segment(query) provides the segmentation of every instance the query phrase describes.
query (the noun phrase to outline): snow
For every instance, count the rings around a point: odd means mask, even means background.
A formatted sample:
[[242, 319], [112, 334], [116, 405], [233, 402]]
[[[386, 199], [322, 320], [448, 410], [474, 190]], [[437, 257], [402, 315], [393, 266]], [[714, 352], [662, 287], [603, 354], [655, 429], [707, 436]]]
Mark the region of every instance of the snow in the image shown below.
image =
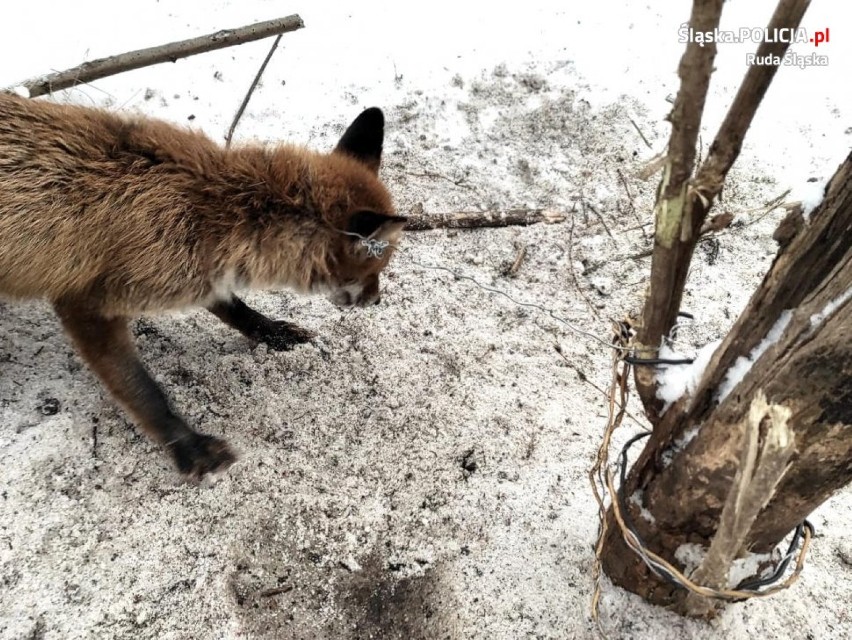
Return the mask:
[[686, 430], [685, 430], [681, 436], [673, 441], [670, 447], [663, 452], [662, 457], [663, 468], [668, 467], [674, 460], [677, 454], [685, 448], [689, 443], [693, 441], [700, 431], [701, 425], [696, 425]]
[[773, 569], [767, 565], [762, 571], [761, 567], [772, 560], [772, 553], [767, 553], [763, 554], [747, 553], [744, 557], [735, 559], [730, 568], [728, 578], [728, 584], [729, 588], [734, 588], [746, 579], [761, 578], [767, 577]]
[[680, 564], [682, 568], [682, 573], [687, 576], [697, 569], [703, 561], [708, 550], [701, 545], [694, 543], [683, 543], [675, 551], [675, 558]]
[[[685, 394], [691, 395], [695, 390], [700, 382], [705, 370], [721, 340], [717, 340], [703, 346], [696, 354], [691, 364], [679, 365], [661, 365], [657, 375], [658, 382], [657, 397], [665, 401], [663, 412]], [[687, 359], [684, 355], [677, 352], [664, 342], [659, 351], [659, 359]]]
[[811, 315], [810, 322], [812, 328], [815, 328], [821, 324], [839, 308], [851, 299], [852, 299], [852, 287], [836, 298], [828, 302], [821, 311], [815, 314]]
[[801, 202], [803, 218], [808, 223], [811, 214], [816, 207], [820, 205], [823, 199], [828, 180], [813, 178], [803, 183], [797, 184], [792, 191], [789, 199]]
[[[773, 571], [771, 567], [767, 566], [761, 571], [761, 567], [772, 560], [773, 554], [769, 553], [763, 554], [757, 554], [749, 552], [742, 557], [734, 559], [729, 569], [728, 578], [728, 588], [734, 588], [744, 580], [757, 577], [764, 577]], [[707, 554], [707, 549], [701, 545], [694, 543], [684, 543], [675, 550], [675, 558], [680, 564], [684, 575], [689, 576], [700, 566]]]
[[[225, 475], [196, 487], [182, 483], [160, 451], [140, 435], [74, 355], [47, 304], [0, 304], [0, 639], [123, 639], [428, 638], [597, 638], [590, 611], [592, 551], [598, 523], [587, 475], [606, 416], [605, 398], [590, 384], [607, 385], [611, 354], [547, 317], [415, 262], [447, 266], [522, 299], [536, 301], [584, 330], [606, 338], [610, 321], [641, 307], [650, 261], [628, 258], [645, 251], [655, 185], [633, 177], [665, 145], [681, 46], [675, 33], [690, 11], [685, 3], [574, 3], [534, 0], [512, 10], [482, 3], [316, 2], [286, 5], [268, 0], [30, 2], [4, 5], [5, 34], [0, 44], [0, 87], [103, 56], [299, 12], [307, 28], [284, 36], [236, 132], [236, 140], [294, 141], [329, 150], [347, 122], [366, 106], [381, 105], [388, 119], [383, 173], [401, 213], [532, 206], [574, 213], [573, 251], [568, 224], [491, 230], [408, 234], [384, 281], [383, 305], [344, 315], [324, 301], [270, 292], [249, 295], [248, 302], [269, 315], [290, 319], [319, 333], [325, 353], [309, 344], [281, 354], [251, 344], [200, 311], [144, 319], [134, 327], [141, 356], [192, 424], [232, 442], [243, 456]], [[852, 39], [833, 34], [849, 20], [849, 6], [813, 2], [803, 24], [810, 29], [833, 27], [829, 67], [781, 69], [763, 103], [718, 208], [735, 214], [752, 210], [810, 176], [830, 176], [849, 149], [848, 61]], [[768, 599], [733, 605], [713, 624], [681, 619], [607, 584], [601, 602], [602, 624], [612, 638], [849, 637], [852, 625], [842, 602], [852, 601], [845, 558], [852, 521], [852, 495], [845, 490], [813, 514], [819, 531], [803, 575], [793, 588]], [[74, 89], [55, 98], [163, 118], [221, 139], [270, 44], [269, 40], [128, 73]], [[697, 314], [679, 349], [691, 353], [728, 330], [775, 255], [771, 234], [781, 214], [718, 234], [719, 252], [697, 249], [683, 303]], [[706, 150], [743, 74], [746, 45], [720, 45], [701, 135]], [[722, 27], [762, 26], [776, 4], [771, 0], [726, 3]], [[515, 278], [502, 275], [522, 245], [528, 252]], [[578, 204], [580, 194], [602, 214], [614, 236]], [[626, 197], [618, 172], [628, 179], [633, 199]], [[573, 287], [572, 272], [589, 302]], [[568, 363], [552, 351], [557, 341]]]
[[768, 349], [778, 341], [792, 318], [792, 310], [785, 310], [779, 316], [765, 337], [752, 351], [748, 356], [740, 356], [729, 369], [719, 388], [717, 395], [717, 400], [720, 404], [743, 379], [751, 368], [763, 354]]
[[653, 515], [643, 504], [643, 492], [640, 490], [636, 490], [630, 497], [630, 503], [636, 506], [640, 511], [640, 516], [647, 521], [652, 524], [656, 521]]

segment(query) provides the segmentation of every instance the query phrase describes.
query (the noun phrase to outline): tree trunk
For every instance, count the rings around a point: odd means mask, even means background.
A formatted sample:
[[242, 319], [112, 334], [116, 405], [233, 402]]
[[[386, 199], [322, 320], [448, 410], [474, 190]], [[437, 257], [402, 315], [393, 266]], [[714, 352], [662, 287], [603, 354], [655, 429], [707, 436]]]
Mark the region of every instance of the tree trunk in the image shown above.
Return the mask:
[[[769, 551], [835, 491], [852, 481], [852, 232], [852, 155], [848, 157], [827, 187], [825, 198], [796, 236], [782, 246], [772, 266], [742, 315], [715, 353], [694, 395], [680, 399], [663, 414], [622, 488], [625, 498], [636, 497], [654, 519], [642, 518], [634, 501], [628, 501], [629, 515], [648, 548], [678, 566], [674, 552], [687, 541], [709, 548], [740, 463], [744, 431], [733, 427], [744, 422], [755, 394], [762, 390], [771, 405], [787, 407], [795, 448], [789, 467], [771, 494], [765, 507], [743, 535], [744, 544], [738, 553]], [[626, 545], [610, 512], [602, 566], [613, 582], [659, 605], [682, 607], [686, 592], [658, 579]], [[728, 375], [735, 364], [750, 366], [739, 384], [720, 399]], [[767, 346], [769, 335], [778, 339]]]

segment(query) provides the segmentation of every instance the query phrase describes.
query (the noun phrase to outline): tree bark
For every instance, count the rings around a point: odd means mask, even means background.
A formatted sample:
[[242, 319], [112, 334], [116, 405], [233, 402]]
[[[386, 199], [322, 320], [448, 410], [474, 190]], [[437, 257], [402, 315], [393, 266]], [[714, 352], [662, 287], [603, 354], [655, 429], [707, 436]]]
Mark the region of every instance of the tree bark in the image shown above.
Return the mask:
[[18, 83], [29, 91], [30, 97], [36, 97], [127, 71], [165, 62], [175, 62], [179, 59], [205, 52], [241, 44], [300, 29], [305, 26], [298, 14], [232, 29], [227, 29], [203, 36], [144, 49], [137, 50], [84, 63], [76, 67]]
[[[622, 488], [626, 496], [638, 495], [654, 519], [653, 524], [638, 516], [635, 505], [628, 505], [634, 524], [650, 549], [673, 563], [676, 549], [686, 541], [710, 547], [720, 521], [720, 516], [738, 470], [744, 431], [731, 427], [742, 422], [755, 395], [762, 390], [770, 404], [786, 407], [796, 447], [788, 468], [748, 532], [740, 551], [768, 552], [835, 491], [852, 481], [852, 250], [852, 155], [848, 156], [826, 188], [825, 199], [795, 237], [782, 247], [766, 277], [727, 337], [714, 354], [695, 393], [676, 402], [664, 413]], [[603, 555], [604, 569], [613, 581], [657, 604], [682, 607], [686, 592], [657, 579], [625, 544], [610, 514], [610, 526]], [[756, 347], [783, 325], [783, 334], [754, 362], [739, 384], [720, 402], [719, 393], [733, 365], [753, 353]], [[693, 438], [684, 437], [688, 429], [698, 429]]]

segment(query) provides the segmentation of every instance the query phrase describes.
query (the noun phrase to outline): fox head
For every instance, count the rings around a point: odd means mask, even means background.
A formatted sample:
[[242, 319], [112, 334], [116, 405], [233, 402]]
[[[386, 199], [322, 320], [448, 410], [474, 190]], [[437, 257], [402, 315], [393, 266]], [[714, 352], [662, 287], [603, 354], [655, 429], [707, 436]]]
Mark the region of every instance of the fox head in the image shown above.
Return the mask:
[[331, 213], [329, 221], [332, 228], [329, 251], [326, 262], [328, 270], [315, 284], [319, 288], [330, 290], [330, 300], [340, 306], [366, 306], [378, 303], [380, 299], [379, 275], [387, 265], [398, 243], [407, 220], [395, 214], [390, 196], [378, 177], [384, 134], [384, 116], [379, 108], [370, 108], [361, 113], [346, 130], [332, 153], [327, 157], [329, 168], [340, 179], [340, 187], [334, 189], [336, 197], [330, 207]]

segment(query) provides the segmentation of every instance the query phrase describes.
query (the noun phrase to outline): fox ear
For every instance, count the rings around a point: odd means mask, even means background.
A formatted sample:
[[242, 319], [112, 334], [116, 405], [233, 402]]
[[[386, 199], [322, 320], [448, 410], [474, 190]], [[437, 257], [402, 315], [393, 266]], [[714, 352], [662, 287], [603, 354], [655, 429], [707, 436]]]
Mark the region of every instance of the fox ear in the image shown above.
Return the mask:
[[380, 109], [374, 107], [365, 110], [357, 117], [347, 129], [336, 146], [335, 151], [351, 156], [365, 164], [376, 173], [378, 173], [383, 145], [384, 131], [384, 116]]
[[364, 238], [369, 238], [382, 239], [393, 235], [402, 230], [407, 222], [407, 218], [402, 216], [390, 216], [367, 210], [354, 212], [349, 219], [347, 227], [347, 231], [358, 235]]

